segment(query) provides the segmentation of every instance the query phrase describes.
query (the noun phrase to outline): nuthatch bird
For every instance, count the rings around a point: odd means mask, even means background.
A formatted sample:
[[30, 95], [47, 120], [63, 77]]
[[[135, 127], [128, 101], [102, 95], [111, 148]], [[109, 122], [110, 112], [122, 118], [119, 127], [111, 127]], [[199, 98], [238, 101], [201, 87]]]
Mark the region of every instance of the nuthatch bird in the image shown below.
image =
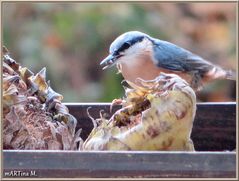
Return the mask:
[[136, 31], [131, 31], [123, 34], [116, 38], [110, 46], [109, 55], [100, 63], [105, 69], [114, 66], [112, 65], [117, 65], [117, 67], [122, 74], [125, 80], [137, 84], [136, 78], [140, 78], [146, 80], [150, 80], [156, 78], [160, 72], [169, 73], [173, 73], [178, 75], [184, 79], [196, 90], [200, 89], [203, 84], [211, 81], [215, 79], [230, 79], [235, 80], [235, 73], [229, 70], [225, 70], [220, 67], [213, 64], [207, 61], [199, 56], [194, 54], [189, 51], [178, 46], [172, 43], [154, 38], [144, 33]]

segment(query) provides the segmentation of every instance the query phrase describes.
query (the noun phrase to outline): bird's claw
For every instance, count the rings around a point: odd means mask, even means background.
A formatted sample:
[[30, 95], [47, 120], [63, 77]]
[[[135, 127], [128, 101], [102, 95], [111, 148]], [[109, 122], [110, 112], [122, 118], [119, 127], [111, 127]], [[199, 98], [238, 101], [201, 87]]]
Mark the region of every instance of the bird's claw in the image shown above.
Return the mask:
[[111, 113], [114, 105], [122, 105], [125, 101], [121, 99], [114, 99], [111, 104], [110, 109], [110, 113]]

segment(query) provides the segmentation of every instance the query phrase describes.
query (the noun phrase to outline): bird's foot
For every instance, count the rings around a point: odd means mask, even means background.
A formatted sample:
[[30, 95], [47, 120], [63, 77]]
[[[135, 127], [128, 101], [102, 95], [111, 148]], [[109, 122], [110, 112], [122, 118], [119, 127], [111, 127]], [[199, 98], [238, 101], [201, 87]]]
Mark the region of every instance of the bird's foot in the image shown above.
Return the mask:
[[125, 103], [126, 101], [122, 99], [114, 99], [111, 104], [110, 109], [110, 113], [111, 113], [114, 105], [121, 105]]

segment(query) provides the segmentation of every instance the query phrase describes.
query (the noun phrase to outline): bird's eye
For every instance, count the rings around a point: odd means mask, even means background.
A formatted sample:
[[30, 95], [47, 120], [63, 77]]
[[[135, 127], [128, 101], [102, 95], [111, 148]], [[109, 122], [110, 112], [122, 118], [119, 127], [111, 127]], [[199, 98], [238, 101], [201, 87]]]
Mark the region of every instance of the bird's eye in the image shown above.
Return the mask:
[[123, 43], [121, 47], [118, 49], [118, 53], [122, 52], [129, 48], [131, 46], [130, 43], [126, 42], [124, 43]]
[[130, 47], [130, 43], [126, 42], [122, 45], [121, 49], [124, 50], [129, 48]]

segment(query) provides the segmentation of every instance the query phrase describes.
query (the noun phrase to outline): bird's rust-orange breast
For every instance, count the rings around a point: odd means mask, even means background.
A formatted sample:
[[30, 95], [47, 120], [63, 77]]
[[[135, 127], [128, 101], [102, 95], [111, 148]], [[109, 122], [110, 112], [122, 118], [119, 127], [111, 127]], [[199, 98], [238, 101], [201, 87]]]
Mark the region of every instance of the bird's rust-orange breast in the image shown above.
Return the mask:
[[127, 60], [132, 62], [128, 63], [130, 62], [127, 62], [127, 64], [123, 62], [121, 64], [121, 70], [120, 70], [125, 80], [127, 80], [135, 83], [138, 84], [135, 80], [138, 78], [140, 78], [146, 80], [151, 80], [159, 76], [160, 72], [169, 73], [173, 73], [178, 75], [184, 79], [188, 82], [191, 82], [192, 79], [191, 76], [185, 73], [177, 71], [172, 71], [162, 68], [159, 67], [154, 64], [149, 55], [150, 54], [143, 54], [145, 55], [141, 55], [134, 59], [129, 60]]

